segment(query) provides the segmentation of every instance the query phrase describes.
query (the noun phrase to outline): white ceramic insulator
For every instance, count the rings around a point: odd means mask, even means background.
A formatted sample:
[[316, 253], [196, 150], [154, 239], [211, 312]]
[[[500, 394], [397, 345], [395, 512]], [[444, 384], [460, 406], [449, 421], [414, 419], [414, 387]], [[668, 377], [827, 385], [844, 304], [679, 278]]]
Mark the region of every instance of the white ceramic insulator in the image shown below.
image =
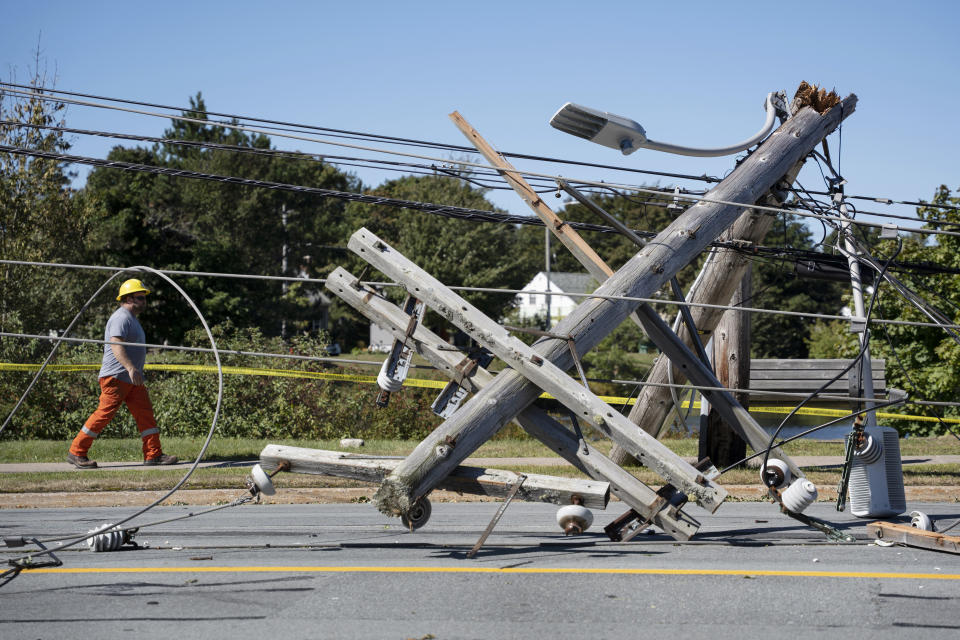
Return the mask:
[[390, 377], [387, 372], [390, 360], [388, 359], [383, 362], [381, 369], [377, 377], [377, 381], [380, 388], [384, 391], [392, 393], [400, 391], [402, 389], [403, 383]]
[[806, 479], [798, 479], [785, 490], [782, 494], [782, 498], [783, 506], [794, 513], [801, 513], [817, 499], [818, 494], [815, 484]]
[[910, 513], [911, 519], [911, 526], [926, 531], [935, 531], [935, 529], [932, 521], [927, 514], [919, 511], [913, 511]]
[[262, 468], [260, 464], [255, 464], [251, 471], [251, 476], [254, 483], [261, 493], [269, 496], [275, 494], [275, 488], [270, 477]]
[[111, 529], [109, 524], [105, 524], [100, 527], [87, 532], [90, 533], [99, 533], [87, 539], [88, 546], [95, 552], [113, 551], [118, 549], [124, 544], [124, 537], [123, 532], [117, 529]]
[[855, 451], [855, 455], [865, 464], [872, 464], [880, 460], [883, 454], [883, 447], [880, 441], [867, 434], [865, 445], [862, 449]]
[[778, 489], [789, 484], [792, 477], [789, 466], [782, 460], [774, 458], [768, 459], [767, 466], [761, 468], [761, 481], [766, 486], [766, 481], [765, 472], [767, 468], [779, 470], [783, 477], [783, 481], [772, 486]]
[[581, 505], [567, 505], [558, 509], [557, 516], [557, 524], [566, 532], [567, 524], [574, 520], [582, 531], [586, 531], [593, 523], [593, 515], [591, 511]]

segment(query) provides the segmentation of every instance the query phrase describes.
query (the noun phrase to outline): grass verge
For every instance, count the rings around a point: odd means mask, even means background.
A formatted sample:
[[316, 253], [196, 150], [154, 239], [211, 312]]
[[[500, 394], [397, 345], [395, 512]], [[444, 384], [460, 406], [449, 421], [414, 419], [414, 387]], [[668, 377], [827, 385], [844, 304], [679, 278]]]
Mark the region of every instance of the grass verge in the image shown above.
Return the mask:
[[[213, 461], [256, 460], [265, 445], [273, 444], [340, 451], [339, 440], [307, 440], [251, 438], [217, 438], [212, 441], [204, 459]], [[69, 443], [62, 441], [46, 440], [0, 441], [0, 463], [63, 462]], [[497, 439], [486, 442], [473, 456], [478, 457], [556, 457], [553, 452], [535, 439]], [[131, 438], [100, 438], [90, 453], [91, 458], [112, 461], [136, 461], [142, 459], [139, 439]], [[900, 439], [901, 455], [960, 455], [960, 441], [950, 436], [915, 438]], [[798, 440], [785, 447], [790, 456], [843, 456], [843, 442], [837, 441]], [[367, 440], [362, 452], [374, 455], [408, 455], [419, 442], [410, 440]], [[201, 438], [168, 438], [163, 439], [164, 451], [191, 461], [199, 452], [203, 442]], [[666, 438], [661, 441], [678, 455], [692, 457], [698, 454], [698, 441], [694, 438]], [[601, 439], [590, 443], [605, 454], [609, 452], [611, 445], [610, 440]]]
[[[170, 489], [183, 476], [184, 469], [139, 469], [51, 472], [0, 473], [0, 493], [128, 491], [132, 490], [157, 491]], [[277, 440], [230, 438], [220, 438], [212, 441], [206, 460], [218, 461], [256, 461], [263, 447], [269, 443], [320, 449], [339, 450], [339, 440]], [[61, 441], [35, 440], [0, 442], [0, 463], [63, 462], [67, 444]], [[960, 464], [912, 464], [904, 467], [905, 486], [960, 486]], [[538, 441], [527, 439], [504, 439], [487, 442], [475, 453], [475, 457], [502, 458], [557, 457]], [[246, 468], [200, 468], [193, 474], [184, 489], [243, 489], [248, 472]], [[122, 462], [141, 460], [140, 443], [133, 439], [104, 439], [98, 440], [90, 456], [96, 459]], [[934, 438], [910, 438], [901, 440], [902, 455], [960, 455], [960, 443], [949, 437]], [[276, 479], [278, 487], [301, 488], [342, 488], [371, 486], [363, 483], [341, 478], [298, 474], [283, 474]], [[798, 441], [790, 445], [788, 452], [795, 456], [843, 455], [843, 443], [826, 441]], [[417, 445], [416, 441], [392, 440], [371, 440], [361, 451], [373, 455], [406, 455]], [[568, 477], [580, 477], [579, 472], [571, 466], [515, 465], [504, 463], [495, 467], [521, 472]], [[200, 438], [168, 438], [163, 441], [165, 450], [187, 460], [196, 455], [202, 445]], [[835, 486], [839, 479], [839, 468], [807, 468], [807, 476], [820, 487]], [[736, 469], [721, 477], [721, 483], [728, 485], [758, 485], [757, 471], [751, 469]], [[666, 445], [681, 456], [696, 456], [697, 439], [664, 439]], [[647, 469], [632, 466], [631, 471], [642, 481], [651, 486], [661, 486], [663, 479]], [[604, 452], [609, 452], [610, 442], [603, 440], [592, 443]]]
[[[0, 474], [0, 493], [132, 491], [130, 490], [159, 491], [172, 488], [185, 472], [181, 469], [107, 470], [8, 473]], [[960, 464], [940, 465], [908, 465], [903, 468], [905, 486], [937, 486], [960, 487]], [[232, 489], [244, 491], [248, 468], [199, 468], [182, 489]], [[370, 487], [367, 483], [337, 477], [300, 474], [280, 474], [274, 480], [278, 488], [331, 488]], [[573, 466], [516, 465], [504, 464], [496, 467], [517, 472], [567, 477], [583, 477]], [[806, 468], [805, 475], [819, 487], [835, 487], [839, 480], [839, 468]], [[721, 476], [720, 483], [726, 485], [760, 485], [757, 471], [753, 469], [735, 469]], [[633, 467], [629, 470], [643, 482], [651, 486], [660, 486], [664, 481], [657, 474], [644, 468]]]

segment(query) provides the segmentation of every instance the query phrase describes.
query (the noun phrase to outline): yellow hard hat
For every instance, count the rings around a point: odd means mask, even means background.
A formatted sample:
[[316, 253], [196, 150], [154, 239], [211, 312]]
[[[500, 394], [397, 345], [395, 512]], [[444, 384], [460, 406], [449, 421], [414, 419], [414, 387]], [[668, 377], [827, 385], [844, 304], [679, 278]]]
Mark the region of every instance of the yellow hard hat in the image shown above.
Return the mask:
[[129, 279], [121, 284], [117, 298], [118, 302], [125, 296], [132, 293], [141, 292], [148, 295], [150, 292], [139, 279]]

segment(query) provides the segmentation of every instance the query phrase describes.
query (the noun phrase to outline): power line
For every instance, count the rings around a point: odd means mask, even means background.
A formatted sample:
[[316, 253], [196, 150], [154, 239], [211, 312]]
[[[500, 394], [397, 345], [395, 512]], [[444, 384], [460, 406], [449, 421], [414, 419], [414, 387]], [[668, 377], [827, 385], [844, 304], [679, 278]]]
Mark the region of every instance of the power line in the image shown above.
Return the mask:
[[[0, 125], [7, 125], [67, 133], [165, 145], [172, 145], [190, 148], [219, 150], [247, 154], [290, 159], [303, 159], [341, 166], [353, 166], [365, 168], [411, 172], [404, 169], [424, 169], [423, 175], [434, 174], [438, 171], [456, 173], [451, 167], [457, 163], [450, 162], [448, 167], [434, 164], [415, 163], [392, 160], [332, 155], [219, 143], [208, 141], [199, 141], [83, 129], [45, 124], [28, 123], [9, 120], [0, 120]], [[482, 188], [510, 190], [500, 173], [492, 169], [488, 170], [475, 169], [477, 175], [488, 177], [502, 183], [503, 186], [485, 183]], [[550, 188], [544, 191], [556, 190], [550, 181]], [[359, 164], [347, 162], [338, 162], [339, 160], [354, 161]], [[665, 193], [673, 194], [673, 190], [664, 190]], [[550, 180], [541, 177], [540, 183]], [[378, 163], [389, 167], [375, 167]], [[462, 176], [456, 176], [460, 179], [467, 179]]]
[[[203, 114], [246, 121], [290, 127], [302, 131], [320, 131], [331, 134], [337, 134], [361, 140], [373, 140], [476, 154], [476, 149], [468, 146], [332, 128], [205, 110]], [[520, 159], [605, 169], [712, 183], [720, 182], [721, 178], [702, 175], [683, 174], [564, 159], [513, 152], [500, 152], [503, 156]], [[0, 81], [0, 86], [14, 87], [27, 90], [18, 93], [43, 98], [42, 92], [57, 95], [67, 95], [175, 111], [182, 113], [201, 113], [194, 109], [99, 95]], [[904, 200], [878, 196], [850, 195], [846, 198], [888, 204], [898, 204], [956, 210], [960, 210], [960, 206], [911, 200]], [[829, 192], [811, 191], [812, 194], [830, 196]], [[865, 214], [884, 216], [888, 214], [864, 211]], [[211, 123], [220, 126], [230, 126], [229, 123]], [[110, 109], [110, 105], [93, 105]]]
[[[119, 161], [112, 161], [60, 153], [25, 149], [0, 144], [0, 151], [9, 153], [93, 166], [204, 180], [237, 185], [308, 194], [368, 204], [388, 206], [421, 211], [458, 219], [543, 226], [542, 221], [531, 216], [521, 216], [455, 206], [405, 200], [380, 196], [237, 177], [216, 175], [181, 169], [155, 166]], [[613, 230], [599, 225], [571, 222], [569, 226], [588, 231], [608, 232]]]
[[[712, 304], [663, 299], [567, 292], [560, 294], [555, 291], [544, 291], [502, 288], [461, 286], [452, 285], [447, 288], [456, 291], [518, 295], [557, 296], [561, 295], [574, 298], [591, 298], [615, 301], [623, 301], [724, 310], [734, 310], [746, 312], [773, 315], [782, 315], [817, 320], [834, 320], [850, 322], [851, 318], [847, 316], [751, 307]], [[327, 279], [207, 272], [157, 269], [161, 274], [174, 275], [231, 278], [236, 279], [252, 279], [319, 284], [324, 285]], [[85, 265], [0, 259], [0, 264], [89, 270], [118, 271], [117, 267], [98, 265]], [[876, 319], [870, 323], [905, 326], [915, 326], [935, 328], [944, 328], [944, 324], [898, 320]], [[372, 287], [404, 286], [394, 282], [363, 281], [362, 284]], [[946, 327], [960, 329], [960, 325], [946, 325]]]
[[[60, 98], [56, 99], [41, 94], [12, 90], [13, 93], [22, 94], [41, 100], [56, 100], [62, 102], [103, 108], [206, 125], [211, 124], [216, 126], [254, 133], [270, 133], [260, 129], [229, 123], [220, 123], [204, 119], [153, 113], [140, 110]], [[801, 216], [842, 222], [851, 220], [842, 216], [830, 216], [749, 203], [742, 203], [695, 195], [685, 194], [682, 199], [749, 208], [761, 211], [780, 213], [786, 212]], [[284, 137], [322, 144], [327, 144], [441, 162], [447, 161], [429, 156], [349, 144], [330, 140], [285, 134], [276, 134]], [[641, 193], [653, 193], [659, 196], [660, 192], [632, 185], [623, 185], [577, 179], [569, 179], [572, 183], [602, 187], [613, 187], [635, 191]], [[960, 232], [926, 229], [901, 229], [909, 233], [960, 236]], [[536, 172], [520, 171], [522, 175], [555, 179], [560, 180], [561, 176]], [[490, 169], [491, 165], [462, 161], [457, 164]], [[882, 227], [886, 225], [862, 221], [852, 221], [861, 226]]]
[[[309, 131], [320, 131], [331, 134], [338, 134], [362, 140], [375, 140], [385, 142], [477, 154], [477, 150], [473, 147], [353, 131], [280, 121], [205, 110], [205, 114], [245, 121], [279, 125]], [[598, 163], [571, 160], [513, 152], [499, 152], [507, 157], [534, 161], [605, 169], [712, 183], [718, 183], [722, 179], [705, 175], [694, 175], [643, 169]], [[69, 95], [134, 105], [165, 109], [185, 113], [199, 113], [194, 109], [81, 93], [0, 81], [0, 85], [27, 89], [38, 98], [37, 92], [44, 92], [61, 95]], [[102, 108], [111, 108], [104, 104]], [[228, 126], [224, 123], [220, 126]]]
[[[882, 197], [857, 195], [845, 195], [845, 198], [874, 202], [887, 205], [898, 204], [921, 207], [928, 207], [960, 211], [960, 206], [955, 205], [939, 204], [922, 201], [912, 201], [900, 200]], [[811, 194], [816, 195], [828, 196], [833, 195], [829, 192], [817, 191], [810, 191]], [[887, 214], [869, 212], [861, 212], [882, 216]]]
[[[7, 90], [12, 93], [45, 101], [53, 101], [125, 112], [197, 124], [214, 126], [252, 133], [257, 133], [303, 141], [400, 156], [415, 158], [445, 164], [451, 161], [436, 157], [352, 144], [325, 139], [280, 133], [233, 123], [220, 122], [207, 119], [156, 113], [139, 110], [61, 98], [55, 98], [32, 92]], [[459, 165], [488, 170], [497, 170], [488, 164], [465, 161], [455, 161]], [[522, 174], [527, 177], [544, 178], [554, 180], [561, 179], [559, 175], [523, 171]], [[571, 179], [570, 181], [585, 185], [608, 186], [607, 183], [601, 182]], [[623, 189], [645, 191], [637, 186], [613, 184], [613, 186]], [[658, 191], [647, 189], [647, 192], [657, 193]]]
[[[240, 185], [311, 194], [340, 199], [429, 211], [453, 217], [462, 214], [477, 220], [488, 216], [489, 221], [497, 221], [493, 212], [451, 206], [422, 203], [383, 197], [229, 176], [223, 176], [180, 169], [106, 160], [47, 151], [33, 150], [0, 144], [0, 151], [86, 165], [139, 171], [164, 175], [202, 179]], [[760, 211], [809, 217], [830, 221], [848, 221], [855, 225], [883, 228], [882, 224], [848, 219], [841, 216], [830, 216], [756, 204], [742, 203], [688, 194], [679, 196], [679, 198], [746, 208]], [[588, 181], [569, 181], [573, 183], [607, 188], [614, 187], [661, 196], [665, 195], [662, 191], [627, 185], [613, 185]], [[907, 233], [960, 236], [960, 232], [954, 232], [931, 229], [917, 229], [897, 228]], [[571, 226], [580, 229], [607, 232], [613, 232], [610, 228], [592, 224], [569, 222]], [[510, 222], [542, 226], [542, 222], [530, 220], [531, 216], [510, 216]], [[545, 174], [534, 174], [529, 175], [552, 177]]]
[[[351, 360], [339, 358], [277, 353], [205, 348], [163, 344], [124, 342], [125, 346], [136, 346], [154, 349], [195, 353], [215, 353], [251, 357], [261, 357], [316, 362], [377, 366], [381, 366], [383, 362], [375, 362], [359, 360]], [[111, 342], [102, 340], [86, 338], [74, 338], [70, 337], [8, 332], [0, 332], [0, 337], [24, 338], [40, 340], [69, 342], [80, 344], [114, 344]], [[410, 364], [415, 368], [433, 369], [433, 366]]]

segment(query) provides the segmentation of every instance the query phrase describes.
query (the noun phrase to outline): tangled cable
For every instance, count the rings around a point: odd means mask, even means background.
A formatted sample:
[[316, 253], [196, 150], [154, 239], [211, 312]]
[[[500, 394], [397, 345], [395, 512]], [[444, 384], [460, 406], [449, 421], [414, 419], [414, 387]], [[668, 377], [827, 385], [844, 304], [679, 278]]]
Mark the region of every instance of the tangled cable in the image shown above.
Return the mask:
[[[210, 427], [201, 449], [190, 468], [175, 486], [155, 501], [131, 515], [116, 522], [83, 534], [60, 546], [59, 550], [68, 548], [100, 535], [105, 531], [113, 530], [141, 515], [166, 500], [183, 486], [194, 472], [203, 458], [215, 432], [221, 410], [223, 393], [223, 374], [221, 362], [215, 339], [202, 313], [187, 293], [168, 276], [150, 267], [138, 266], [116, 272], [99, 288], [83, 306], [64, 332], [64, 336], [71, 331], [82, 314], [105, 288], [122, 273], [142, 271], [156, 275], [167, 282], [180, 293], [196, 313], [209, 339], [217, 367], [218, 385], [216, 404]], [[8, 582], [26, 568], [36, 567], [35, 558], [43, 556], [51, 556], [58, 563], [52, 551], [41, 546], [41, 551], [7, 561], [13, 568], [0, 575], [0, 586]], [[62, 341], [58, 339], [47, 358], [1, 427], [0, 432], [7, 426], [53, 357]], [[103, 545], [113, 545], [113, 537]]]

